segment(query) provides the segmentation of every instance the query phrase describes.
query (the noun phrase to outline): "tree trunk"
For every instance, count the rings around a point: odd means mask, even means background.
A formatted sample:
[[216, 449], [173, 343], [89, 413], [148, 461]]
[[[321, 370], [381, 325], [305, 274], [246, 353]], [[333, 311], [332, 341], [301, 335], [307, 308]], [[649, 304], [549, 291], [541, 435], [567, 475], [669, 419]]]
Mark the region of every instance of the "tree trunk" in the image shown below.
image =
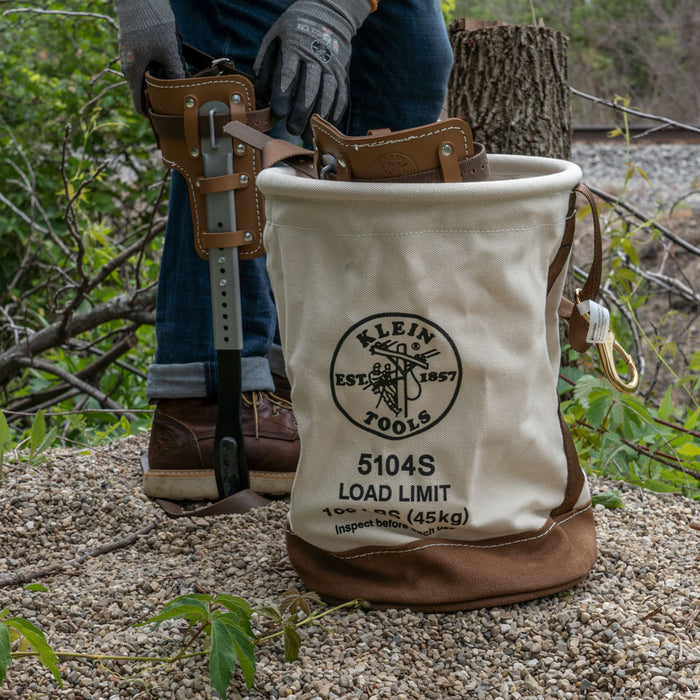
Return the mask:
[[567, 64], [567, 38], [549, 27], [510, 25], [480, 22], [461, 17], [451, 23], [448, 29], [455, 59], [448, 90], [448, 114], [463, 119], [471, 126], [475, 141], [485, 144], [487, 152], [555, 157], [569, 159], [571, 150], [571, 132], [572, 128]]

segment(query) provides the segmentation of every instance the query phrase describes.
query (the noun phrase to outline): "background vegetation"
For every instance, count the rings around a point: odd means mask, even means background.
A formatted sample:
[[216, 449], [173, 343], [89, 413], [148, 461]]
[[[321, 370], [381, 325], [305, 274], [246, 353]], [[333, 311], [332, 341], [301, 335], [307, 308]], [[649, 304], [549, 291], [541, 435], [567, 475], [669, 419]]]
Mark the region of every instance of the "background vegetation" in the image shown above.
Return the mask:
[[[154, 353], [153, 314], [160, 247], [166, 211], [167, 181], [147, 122], [134, 114], [118, 64], [117, 28], [110, 0], [73, 0], [69, 2], [0, 2], [0, 28], [4, 44], [0, 59], [5, 95], [0, 109], [0, 377], [0, 479], [3, 455], [35, 461], [50, 444], [90, 444], [149, 427], [150, 413], [144, 394], [146, 368]], [[637, 320], [660, 291], [660, 278], [649, 275], [638, 251], [653, 244], [672, 258], [677, 252], [698, 257], [698, 249], [671, 230], [660, 212], [640, 216], [623, 209], [617, 196], [610, 199], [611, 213], [607, 225], [609, 276], [603, 283], [619, 338], [648, 363], [640, 397], [622, 397], [596, 378], [595, 356], [584, 361], [591, 366], [572, 368], [561, 382], [564, 407], [584, 462], [590, 469], [650, 486], [698, 495], [700, 355], [678, 347], [660, 332], [652, 333]], [[570, 36], [571, 85], [608, 99], [629, 94], [632, 106], [695, 124], [700, 113], [700, 85], [692, 72], [698, 61], [699, 6], [691, 0], [544, 0], [534, 4], [534, 16]], [[533, 22], [533, 6], [526, 0], [451, 0], [442, 4], [446, 18], [464, 15], [513, 22]], [[680, 279], [675, 269], [663, 275], [664, 293], [680, 301], [652, 326], [658, 330], [681, 307], [697, 314], [698, 292], [692, 279]], [[625, 113], [608, 111], [600, 118], [593, 103], [574, 99], [580, 122], [625, 123]], [[641, 176], [621, 145], [621, 164], [630, 178]]]
[[[453, 7], [447, 8], [453, 17], [467, 16], [476, 18], [523, 24], [541, 21], [569, 37], [569, 72], [571, 85], [585, 93], [611, 99], [616, 95], [628, 96], [635, 108], [691, 124], [700, 124], [700, 83], [697, 79], [697, 67], [700, 63], [700, 4], [695, 0], [531, 0], [452, 0]], [[586, 100], [572, 100], [575, 124], [610, 124], [611, 114]]]

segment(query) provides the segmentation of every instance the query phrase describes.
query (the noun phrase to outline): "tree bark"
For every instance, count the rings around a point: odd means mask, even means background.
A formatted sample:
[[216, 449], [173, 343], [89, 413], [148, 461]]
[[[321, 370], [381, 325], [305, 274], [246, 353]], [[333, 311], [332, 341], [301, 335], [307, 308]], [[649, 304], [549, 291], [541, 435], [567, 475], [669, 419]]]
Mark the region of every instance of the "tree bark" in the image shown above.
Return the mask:
[[448, 88], [448, 115], [464, 119], [471, 126], [475, 140], [485, 145], [487, 152], [570, 158], [572, 125], [568, 79], [567, 40], [562, 33], [547, 27], [477, 22], [461, 17], [451, 23], [448, 30], [455, 60]]

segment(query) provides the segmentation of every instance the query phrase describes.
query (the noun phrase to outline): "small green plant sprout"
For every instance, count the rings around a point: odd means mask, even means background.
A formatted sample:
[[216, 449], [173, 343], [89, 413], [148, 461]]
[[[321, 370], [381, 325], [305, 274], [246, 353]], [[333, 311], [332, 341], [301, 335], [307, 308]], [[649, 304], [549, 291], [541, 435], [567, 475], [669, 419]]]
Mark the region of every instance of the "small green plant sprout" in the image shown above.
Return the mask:
[[45, 460], [44, 452], [52, 446], [56, 438], [57, 433], [57, 429], [54, 425], [47, 433], [46, 426], [46, 422], [44, 416], [43, 411], [38, 411], [33, 421], [30, 432], [29, 443], [29, 461], [32, 466], [36, 466]]
[[[228, 688], [238, 666], [248, 689], [253, 686], [256, 672], [256, 649], [262, 644], [281, 637], [284, 644], [286, 662], [295, 661], [299, 656], [302, 640], [298, 629], [318, 622], [327, 616], [342, 609], [357, 609], [366, 605], [359, 599], [328, 608], [315, 608], [320, 601], [313, 593], [301, 593], [294, 588], [283, 595], [278, 606], [269, 606], [253, 609], [246, 600], [238, 596], [226, 594], [188, 594], [172, 600], [156, 615], [135, 626], [160, 625], [163, 621], [182, 619], [188, 622], [188, 635], [181, 649], [171, 657], [113, 655], [81, 653], [73, 651], [53, 651], [41, 630], [23, 618], [9, 616], [9, 607], [0, 611], [0, 687], [6, 679], [9, 666], [14, 658], [37, 657], [49, 670], [62, 688], [57, 659], [81, 658], [103, 663], [107, 661], [129, 661], [150, 664], [171, 665], [188, 658], [208, 656], [210, 683], [225, 700]], [[45, 587], [38, 584], [24, 587], [33, 591], [47, 591]]]
[[[320, 602], [314, 594], [300, 592], [293, 589], [283, 595], [278, 607], [270, 606], [254, 609], [241, 597], [224, 594], [191, 594], [174, 599], [158, 614], [140, 625], [159, 624], [165, 620], [184, 619], [189, 623], [190, 635], [179, 654], [172, 661], [203, 654], [209, 657], [210, 682], [224, 700], [237, 666], [241, 669], [247, 688], [253, 687], [256, 671], [256, 647], [273, 639], [281, 637], [284, 643], [284, 657], [287, 662], [295, 661], [299, 656], [302, 640], [298, 628], [315, 623], [330, 614], [344, 608], [355, 609], [363, 605], [363, 601], [355, 600], [326, 609], [313, 609], [312, 605]], [[198, 639], [203, 639], [205, 647], [203, 651], [188, 653]], [[254, 621], [258, 630], [253, 629]]]
[[11, 608], [7, 607], [0, 611], [0, 687], [6, 679], [8, 669], [14, 657], [29, 656], [36, 656], [45, 667], [49, 670], [59, 686], [63, 687], [58, 666], [58, 657], [47, 641], [43, 632], [29, 621], [21, 617], [9, 617]]
[[[16, 454], [16, 459], [27, 462], [33, 467], [40, 466], [46, 459], [45, 452], [53, 446], [57, 437], [57, 427], [52, 427], [47, 431], [46, 421], [42, 410], [38, 411], [33, 420], [28, 435], [25, 433], [23, 437], [16, 442], [14, 441], [5, 415], [0, 411], [0, 485], [4, 475], [3, 469], [8, 452], [12, 449]], [[23, 452], [28, 447], [28, 455], [24, 457]]]
[[598, 494], [593, 495], [591, 500], [593, 505], [601, 505], [608, 509], [624, 508], [624, 503], [617, 489], [611, 489]]

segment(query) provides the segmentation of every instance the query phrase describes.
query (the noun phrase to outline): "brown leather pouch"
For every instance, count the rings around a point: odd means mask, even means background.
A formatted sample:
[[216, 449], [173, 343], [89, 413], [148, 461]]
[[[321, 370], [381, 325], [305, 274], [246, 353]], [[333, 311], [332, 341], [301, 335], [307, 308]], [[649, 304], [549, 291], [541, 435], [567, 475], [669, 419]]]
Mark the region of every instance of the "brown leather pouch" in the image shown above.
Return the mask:
[[[259, 152], [224, 133], [223, 126], [232, 121], [240, 121], [260, 131], [267, 131], [272, 125], [268, 110], [256, 111], [254, 89], [250, 78], [236, 71], [228, 61], [212, 61], [209, 68], [196, 76], [177, 80], [163, 80], [146, 73], [146, 99], [149, 117], [165, 164], [181, 173], [187, 182], [191, 201], [195, 248], [201, 257], [208, 258], [208, 248], [237, 245], [242, 259], [259, 257], [264, 252], [261, 233], [264, 226], [264, 206], [262, 197], [255, 185], [256, 176], [262, 167]], [[205, 194], [235, 189], [236, 231], [207, 231]], [[231, 150], [232, 172], [228, 175], [207, 178], [203, 176], [203, 140], [224, 145]], [[219, 105], [210, 116], [207, 105]]]
[[418, 182], [458, 182], [486, 180], [488, 176], [488, 164], [484, 145], [473, 142], [470, 127], [462, 120], [453, 118], [415, 128], [392, 132], [388, 130], [371, 131], [367, 136], [349, 137], [315, 114], [310, 120], [314, 139], [314, 160], [317, 176], [346, 181]]

